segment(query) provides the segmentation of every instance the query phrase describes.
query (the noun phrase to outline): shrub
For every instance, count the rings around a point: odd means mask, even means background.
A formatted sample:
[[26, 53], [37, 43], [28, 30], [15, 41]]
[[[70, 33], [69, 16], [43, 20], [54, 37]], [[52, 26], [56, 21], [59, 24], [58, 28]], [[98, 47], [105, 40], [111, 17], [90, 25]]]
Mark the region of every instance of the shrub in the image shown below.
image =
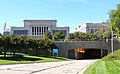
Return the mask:
[[111, 53], [106, 56], [101, 59], [105, 61], [114, 60], [120, 60], [120, 49], [117, 50], [112, 53], [114, 54]]
[[[15, 54], [15, 58], [22, 58], [26, 55], [20, 53], [16, 53], [18, 54]], [[14, 57], [14, 55], [13, 55], [10, 57]]]

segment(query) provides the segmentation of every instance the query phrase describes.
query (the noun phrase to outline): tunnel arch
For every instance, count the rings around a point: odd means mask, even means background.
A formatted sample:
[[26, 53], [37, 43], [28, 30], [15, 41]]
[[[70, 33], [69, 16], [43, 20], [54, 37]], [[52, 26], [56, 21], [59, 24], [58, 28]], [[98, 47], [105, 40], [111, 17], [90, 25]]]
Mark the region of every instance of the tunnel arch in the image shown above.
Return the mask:
[[77, 49], [72, 49], [68, 50], [68, 58], [81, 59], [97, 59], [102, 58], [102, 57], [107, 55], [108, 54], [108, 50], [97, 48], [75, 48]]

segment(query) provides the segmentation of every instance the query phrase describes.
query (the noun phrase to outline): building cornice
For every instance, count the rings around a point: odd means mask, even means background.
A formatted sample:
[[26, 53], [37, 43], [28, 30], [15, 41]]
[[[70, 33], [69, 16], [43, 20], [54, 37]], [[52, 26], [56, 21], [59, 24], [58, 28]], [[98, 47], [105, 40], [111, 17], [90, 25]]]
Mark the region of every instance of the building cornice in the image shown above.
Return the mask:
[[22, 20], [25, 22], [34, 21], [38, 22], [39, 21], [44, 21], [53, 22], [57, 22], [57, 20]]

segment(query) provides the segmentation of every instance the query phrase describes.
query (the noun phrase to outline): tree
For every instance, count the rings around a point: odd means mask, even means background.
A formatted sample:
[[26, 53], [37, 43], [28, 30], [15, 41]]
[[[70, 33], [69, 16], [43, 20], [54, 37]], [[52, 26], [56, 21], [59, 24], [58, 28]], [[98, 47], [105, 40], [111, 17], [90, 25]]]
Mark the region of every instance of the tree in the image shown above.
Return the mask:
[[100, 29], [95, 33], [98, 39], [101, 40], [103, 39], [103, 35], [104, 31], [103, 29]]
[[75, 41], [79, 41], [80, 37], [80, 33], [78, 32], [76, 32], [74, 33]]
[[87, 40], [87, 34], [85, 33], [79, 32], [79, 33], [80, 38], [79, 36], [80, 40]]
[[2, 54], [3, 45], [3, 41], [1, 36], [0, 38], [0, 54]]
[[28, 45], [29, 49], [33, 49], [34, 47], [34, 43], [35, 43], [33, 38], [29, 38], [28, 43]]
[[70, 39], [70, 40], [75, 38], [75, 37], [73, 33], [71, 33], [68, 35], [68, 39]]
[[2, 36], [1, 32], [0, 35], [1, 36]]
[[4, 57], [6, 57], [6, 53], [8, 50], [8, 48], [9, 50], [11, 45], [10, 44], [11, 39], [9, 35], [2, 35], [1, 38], [1, 43], [2, 47], [4, 50]]
[[20, 43], [21, 45], [20, 41], [20, 37], [14, 36], [11, 38], [11, 47], [15, 58], [15, 53], [22, 48], [21, 47]]
[[29, 37], [25, 36], [20, 36], [20, 43], [21, 49], [25, 50], [26, 52], [26, 56], [29, 48]]
[[97, 36], [96, 35], [91, 33], [87, 33], [87, 34], [86, 38], [91, 41], [97, 40]]
[[52, 39], [52, 36], [50, 32], [49, 31], [45, 31], [44, 36], [44, 38]]
[[73, 32], [75, 33], [70, 33], [68, 38], [71, 39], [75, 39], [73, 40], [78, 41], [83, 40], [81, 41], [88, 40], [97, 40], [97, 36], [95, 34], [87, 33], [77, 32]]
[[106, 42], [106, 39], [110, 39], [111, 35], [110, 32], [104, 32], [103, 34], [103, 38]]
[[35, 40], [35, 45], [34, 43], [35, 47], [34, 47], [36, 50], [36, 55], [38, 55], [38, 50], [42, 50], [44, 47], [43, 43], [43, 39], [38, 39], [40, 38], [36, 39]]
[[117, 8], [116, 10], [111, 10], [109, 14], [109, 17], [110, 21], [113, 31], [115, 31], [117, 35], [117, 37], [120, 37], [120, 3], [119, 5], [118, 3]]
[[57, 47], [54, 42], [50, 39], [46, 38], [44, 38], [42, 44], [41, 42], [42, 46], [41, 44], [43, 50], [45, 50], [45, 55], [47, 58], [49, 52], [50, 53], [51, 53], [53, 48], [57, 48]]
[[63, 33], [61, 32], [56, 32], [53, 36], [54, 41], [55, 40], [59, 40], [58, 41], [61, 39], [64, 39], [65, 37]]
[[44, 50], [47, 52], [45, 53], [46, 57], [47, 57], [49, 49], [52, 43], [53, 42], [49, 39], [46, 38], [42, 41], [44, 41]]

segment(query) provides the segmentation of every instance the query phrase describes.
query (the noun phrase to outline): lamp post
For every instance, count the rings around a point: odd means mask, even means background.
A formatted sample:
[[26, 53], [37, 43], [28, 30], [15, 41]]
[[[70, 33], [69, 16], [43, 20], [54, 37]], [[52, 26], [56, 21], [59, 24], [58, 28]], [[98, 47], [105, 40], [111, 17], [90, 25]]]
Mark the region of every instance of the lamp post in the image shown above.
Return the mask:
[[[111, 51], [113, 56], [113, 50], [114, 52], [113, 47], [113, 30], [112, 25], [110, 25], [111, 33]], [[105, 26], [106, 26], [106, 25], [105, 24]]]
[[113, 33], [112, 24], [111, 26], [111, 46], [112, 56], [113, 54]]

